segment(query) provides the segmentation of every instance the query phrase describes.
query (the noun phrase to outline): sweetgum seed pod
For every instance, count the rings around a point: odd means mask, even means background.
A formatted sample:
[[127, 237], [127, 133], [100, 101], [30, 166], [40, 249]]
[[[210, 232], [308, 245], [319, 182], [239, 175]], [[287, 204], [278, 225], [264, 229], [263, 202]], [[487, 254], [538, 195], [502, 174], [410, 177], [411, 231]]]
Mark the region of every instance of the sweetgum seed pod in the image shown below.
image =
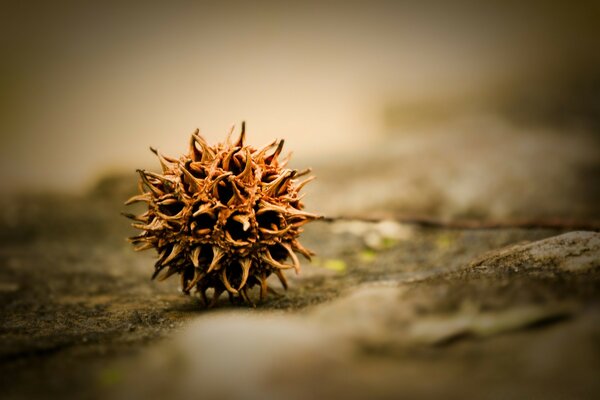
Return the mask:
[[[177, 159], [162, 155], [158, 150], [150, 148], [159, 160], [162, 173], [140, 170], [139, 194], [127, 200], [126, 205], [144, 201], [148, 209], [140, 215], [125, 214], [142, 233], [127, 239], [139, 250], [156, 249], [158, 257], [152, 279], [163, 280], [175, 274], [179, 274], [183, 293], [198, 292], [205, 305], [214, 306], [223, 292], [228, 292], [231, 301], [239, 299], [248, 304], [253, 304], [247, 292], [255, 286], [259, 286], [261, 301], [272, 290], [267, 284], [267, 278], [274, 273], [286, 290], [288, 285], [283, 271], [290, 268], [300, 273], [300, 263], [296, 253], [309, 259], [313, 253], [301, 245], [298, 238], [304, 224], [321, 217], [304, 211], [299, 191], [315, 177], [297, 179], [311, 172], [285, 168], [289, 157], [280, 161], [284, 140], [275, 141], [259, 150], [245, 144], [245, 123], [243, 123], [239, 140], [231, 141], [232, 129], [224, 142], [211, 147], [197, 130], [192, 134], [188, 154]], [[206, 291], [213, 288], [212, 300], [208, 301]]]

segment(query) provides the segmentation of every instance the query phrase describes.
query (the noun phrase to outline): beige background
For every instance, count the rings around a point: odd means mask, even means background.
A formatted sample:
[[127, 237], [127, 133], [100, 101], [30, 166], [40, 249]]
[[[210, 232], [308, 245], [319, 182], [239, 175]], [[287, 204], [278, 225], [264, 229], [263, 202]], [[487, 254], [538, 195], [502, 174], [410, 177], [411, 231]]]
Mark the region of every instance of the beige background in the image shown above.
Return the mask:
[[276, 137], [284, 137], [301, 162], [360, 153], [361, 149], [382, 147], [390, 135], [421, 134], [433, 126], [447, 124], [466, 115], [497, 115], [551, 123], [571, 118], [592, 126], [597, 121], [595, 89], [598, 85], [598, 5], [582, 3], [551, 7], [542, 3], [486, 7], [472, 3], [412, 5], [404, 2], [305, 2], [295, 6], [274, 2], [245, 3], [241, 1], [160, 5], [114, 2], [88, 5], [72, 2], [9, 3], [3, 7], [7, 24], [2, 23], [2, 67], [0, 81], [0, 176], [5, 190], [67, 189], [76, 191], [90, 187], [100, 174], [154, 164], [148, 146], [153, 145], [172, 155], [185, 150], [189, 132], [198, 126], [211, 142], [223, 138], [232, 123], [248, 120], [250, 142], [261, 145]]

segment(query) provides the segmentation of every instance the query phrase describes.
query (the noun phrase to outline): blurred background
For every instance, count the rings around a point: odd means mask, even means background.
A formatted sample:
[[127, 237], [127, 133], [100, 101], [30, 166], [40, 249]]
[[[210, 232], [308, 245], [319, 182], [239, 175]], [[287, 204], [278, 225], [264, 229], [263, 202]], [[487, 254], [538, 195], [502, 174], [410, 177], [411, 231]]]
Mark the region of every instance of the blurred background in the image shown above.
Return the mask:
[[[328, 213], [361, 211], [366, 207], [441, 215], [525, 215], [536, 210], [527, 205], [549, 202], [544, 213], [575, 216], [599, 216], [591, 204], [600, 201], [597, 134], [600, 125], [600, 7], [597, 2], [506, 2], [490, 6], [473, 1], [446, 2], [360, 1], [291, 3], [271, 1], [169, 2], [75, 1], [41, 2], [4, 1], [0, 44], [3, 56], [0, 65], [0, 156], [3, 191], [57, 191], [86, 192], [103, 176], [127, 173], [133, 182], [135, 167], [157, 167], [148, 145], [174, 156], [186, 151], [188, 136], [197, 126], [209, 141], [223, 140], [232, 123], [248, 122], [250, 142], [258, 146], [281, 137], [295, 153], [296, 166], [312, 165], [321, 179], [314, 185], [317, 201], [311, 205]], [[380, 193], [376, 204], [363, 193]]]
[[[189, 398], [188, 388], [204, 398], [442, 398], [451, 399], [546, 398], [599, 398], [600, 346], [600, 233], [567, 231], [600, 228], [600, 1], [557, 2], [397, 1], [24, 1], [0, 0], [0, 333], [0, 385], [4, 399], [59, 398], [117, 398], [101, 391], [123, 384], [127, 390], [122, 398]], [[209, 142], [223, 141], [232, 124], [247, 121], [248, 141], [257, 148], [283, 137], [295, 168], [311, 167], [318, 179], [306, 188], [306, 210], [330, 217], [350, 217], [342, 221], [319, 221], [307, 226], [301, 242], [318, 254], [299, 276], [289, 274], [290, 286], [285, 295], [270, 297], [253, 310], [230, 305], [224, 295], [216, 309], [205, 310], [196, 298], [180, 295], [176, 278], [161, 283], [149, 281], [156, 254], [136, 254], [124, 238], [133, 234], [122, 203], [137, 189], [136, 168], [160, 169], [149, 145], [172, 157], [187, 152], [190, 133], [198, 127]]]

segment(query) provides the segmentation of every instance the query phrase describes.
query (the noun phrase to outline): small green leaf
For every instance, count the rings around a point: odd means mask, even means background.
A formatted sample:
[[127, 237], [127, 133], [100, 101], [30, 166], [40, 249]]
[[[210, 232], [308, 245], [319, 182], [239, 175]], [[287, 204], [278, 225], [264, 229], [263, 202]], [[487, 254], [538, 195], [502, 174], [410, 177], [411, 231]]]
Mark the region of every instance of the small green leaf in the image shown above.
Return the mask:
[[394, 247], [394, 246], [397, 242], [397, 240], [393, 238], [389, 237], [383, 237], [382, 241], [381, 246], [383, 249], [388, 249]]
[[328, 259], [323, 263], [323, 267], [332, 270], [339, 272], [344, 272], [347, 267], [346, 262], [340, 259]]
[[370, 249], [365, 249], [359, 253], [360, 260], [366, 263], [370, 263], [376, 260], [377, 254], [376, 252]]
[[441, 234], [436, 240], [436, 244], [439, 249], [443, 250], [447, 249], [451, 247], [454, 240], [454, 237], [450, 234]]

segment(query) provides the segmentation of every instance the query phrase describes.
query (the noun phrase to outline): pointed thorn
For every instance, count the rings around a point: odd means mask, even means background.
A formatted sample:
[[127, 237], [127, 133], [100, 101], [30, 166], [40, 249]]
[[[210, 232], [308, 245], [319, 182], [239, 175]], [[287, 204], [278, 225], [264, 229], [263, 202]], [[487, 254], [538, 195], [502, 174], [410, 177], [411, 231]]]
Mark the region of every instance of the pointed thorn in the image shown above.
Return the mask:
[[267, 263], [269, 265], [273, 267], [277, 270], [284, 269], [288, 269], [293, 268], [293, 266], [280, 263], [272, 258], [271, 253], [267, 250], [261, 255], [261, 259]]
[[314, 176], [312, 176], [299, 183], [295, 188], [296, 191], [298, 192], [307, 184], [313, 181], [313, 180], [317, 178]]
[[232, 173], [230, 172], [226, 172], [219, 176], [209, 184], [206, 190], [208, 191], [206, 192], [212, 192], [213, 196], [218, 199], [217, 185], [223, 180], [232, 175]]
[[152, 275], [151, 278], [151, 280], [154, 280], [162, 270], [164, 267], [165, 266], [161, 266], [157, 263], [155, 266], [155, 270]]
[[307, 260], [311, 261], [311, 256], [315, 254], [314, 253], [307, 249], [303, 247], [299, 241], [295, 239], [292, 243], [292, 248], [296, 251], [304, 256]]
[[246, 125], [245, 121], [242, 121], [242, 125], [240, 137], [239, 138], [235, 145], [236, 146], [243, 147], [245, 139], [246, 129]]
[[286, 233], [292, 228], [293, 228], [293, 225], [288, 225], [288, 226], [280, 230], [273, 230], [261, 227], [258, 228], [260, 232], [271, 235], [280, 236]]
[[246, 157], [245, 160], [245, 165], [244, 170], [236, 177], [239, 179], [245, 182], [249, 180], [252, 176], [252, 158], [250, 152], [248, 148], [245, 148]]
[[280, 160], [278, 162], [278, 166], [281, 168], [285, 168], [291, 159], [293, 152], [289, 151], [287, 155]]
[[260, 282], [261, 286], [260, 293], [260, 300], [263, 301], [266, 297], [268, 292], [268, 288], [266, 275], [263, 271], [260, 276]]
[[176, 268], [172, 267], [167, 267], [165, 273], [159, 275], [157, 280], [159, 281], [163, 281], [165, 280], [177, 272]]
[[288, 288], [288, 283], [286, 278], [282, 271], [276, 268], [275, 273], [279, 279], [284, 289], [287, 290]]
[[240, 284], [238, 290], [242, 289], [246, 283], [248, 278], [250, 269], [252, 264], [251, 259], [247, 258], [244, 258], [240, 263], [242, 270], [242, 279]]
[[231, 137], [235, 129], [235, 124], [232, 124], [228, 133], [226, 137], [225, 145], [230, 145], [231, 143]]
[[229, 293], [234, 294], [238, 294], [238, 290], [232, 287], [228, 280], [226, 273], [227, 267], [222, 268], [221, 279], [226, 288]]
[[175, 244], [172, 249], [169, 255], [166, 259], [162, 261], [163, 266], [164, 265], [168, 264], [173, 260], [180, 254], [184, 247], [179, 244]]
[[158, 216], [162, 219], [168, 221], [177, 221], [181, 220], [181, 217], [185, 210], [183, 208], [180, 212], [174, 215], [170, 216], [162, 213], [158, 211], [155, 212], [157, 216]]
[[173, 164], [173, 161], [168, 160], [163, 156], [162, 156], [156, 148], [150, 147], [150, 150], [156, 155], [159, 160], [159, 162], [163, 171], [163, 172], [167, 172], [170, 168], [169, 164]]
[[199, 134], [199, 129], [196, 129], [192, 135], [191, 134], [189, 145], [189, 150], [190, 158], [194, 161], [200, 161], [200, 160], [202, 156], [201, 152], [197, 149], [196, 144], [195, 146], [196, 140], [195, 135]]
[[147, 243], [144, 244], [140, 246], [134, 248], [134, 251], [142, 251], [147, 250], [155, 247], [154, 246], [152, 243], [147, 242]]
[[150, 231], [157, 231], [162, 229], [163, 228], [163, 224], [159, 219], [155, 218], [151, 223], [147, 224], [136, 223], [132, 223], [132, 227], [143, 230]]
[[240, 147], [234, 147], [229, 151], [223, 160], [222, 166], [224, 170], [229, 170], [229, 165], [233, 156], [236, 152], [240, 150]]
[[321, 216], [303, 211], [295, 209], [295, 208], [290, 207], [286, 209], [287, 213], [292, 215], [293, 216], [301, 216], [307, 218], [314, 219], [318, 219], [322, 218]]
[[196, 142], [202, 149], [200, 162], [204, 163], [208, 162], [212, 160], [216, 157], [216, 155], [212, 148], [208, 145], [206, 141], [202, 138], [200, 136], [194, 135]]
[[217, 269], [218, 265], [220, 268], [219, 262], [224, 256], [225, 254], [221, 249], [215, 246], [212, 247], [213, 251], [213, 258], [211, 263], [207, 271], [207, 273], [209, 273], [216, 269]]
[[198, 268], [199, 266], [199, 257], [201, 249], [201, 248], [202, 247], [198, 246], [194, 248], [190, 254], [190, 258], [194, 266], [194, 267]]
[[268, 211], [276, 211], [282, 213], [287, 213], [287, 208], [283, 207], [261, 200], [259, 206], [259, 210], [255, 214], [260, 215]]
[[146, 241], [150, 239], [151, 238], [147, 236], [147, 232], [143, 232], [138, 235], [129, 237], [128, 236], [127, 241], [132, 243], [142, 241]]
[[231, 183], [233, 190], [233, 194], [232, 198], [228, 201], [227, 205], [230, 206], [234, 204], [236, 203], [234, 202], [242, 203], [246, 200], [239, 190], [235, 182]]
[[200, 206], [198, 210], [193, 213], [193, 217], [196, 217], [202, 214], [207, 213], [212, 215], [213, 213], [213, 205], [209, 203], [205, 203]]
[[242, 228], [244, 232], [248, 230], [251, 226], [248, 215], [241, 214], [237, 214], [232, 217], [232, 219], [242, 224]]
[[263, 194], [269, 196], [273, 196], [277, 195], [282, 187], [286, 184], [288, 180], [292, 179], [295, 175], [297, 171], [288, 169], [283, 171], [281, 175], [273, 181], [266, 185], [263, 190]]
[[206, 273], [200, 272], [201, 271], [197, 268], [196, 267], [194, 277], [187, 286], [186, 290], [189, 292], [198, 282], [204, 278], [205, 274]]
[[310, 219], [306, 218], [298, 221], [292, 222], [291, 225], [292, 226], [296, 228], [299, 228], [308, 223], [313, 221]]
[[265, 146], [259, 151], [256, 154], [255, 159], [260, 160], [260, 159], [264, 159], [264, 156], [266, 152], [278, 143], [277, 140], [276, 140]]
[[173, 184], [174, 180], [164, 175], [158, 174], [151, 171], [145, 171], [144, 169], [143, 173], [147, 176], [145, 177], [150, 177], [154, 178], [158, 180], [164, 184]]
[[183, 294], [188, 295], [189, 295], [189, 290], [187, 290], [186, 279], [186, 274], [182, 271], [180, 275], [180, 287]]
[[296, 175], [296, 178], [298, 178], [308, 174], [312, 172], [312, 170], [311, 168], [307, 168], [303, 170], [298, 172]]
[[201, 189], [204, 181], [197, 178], [189, 171], [189, 167], [191, 163], [191, 160], [189, 160], [180, 168], [185, 177], [190, 181], [186, 183], [192, 184], [191, 185], [195, 186], [196, 190], [200, 190]]
[[265, 159], [265, 163], [268, 165], [271, 165], [277, 158], [283, 149], [284, 141], [285, 140], [281, 139], [278, 144], [276, 149], [273, 154], [269, 156]]
[[164, 194], [163, 192], [148, 180], [147, 173], [146, 171], [139, 169], [137, 170], [136, 170], [140, 176], [143, 182], [151, 191], [153, 193], [157, 196], [160, 196]]
[[281, 246], [283, 246], [291, 257], [296, 274], [300, 274], [300, 264], [299, 260], [297, 256], [293, 251], [291, 247], [287, 244], [281, 243]]
[[245, 302], [255, 308], [256, 306], [254, 302], [252, 301], [248, 295], [246, 286], [241, 291], [241, 295]]
[[129, 205], [138, 202], [150, 202], [151, 196], [150, 192], [145, 192], [145, 193], [133, 196], [124, 203], [125, 205]]
[[131, 213], [121, 212], [121, 215], [127, 218], [132, 220], [141, 222], [146, 223], [148, 222], [147, 219], [142, 216], [136, 216], [136, 215]]

